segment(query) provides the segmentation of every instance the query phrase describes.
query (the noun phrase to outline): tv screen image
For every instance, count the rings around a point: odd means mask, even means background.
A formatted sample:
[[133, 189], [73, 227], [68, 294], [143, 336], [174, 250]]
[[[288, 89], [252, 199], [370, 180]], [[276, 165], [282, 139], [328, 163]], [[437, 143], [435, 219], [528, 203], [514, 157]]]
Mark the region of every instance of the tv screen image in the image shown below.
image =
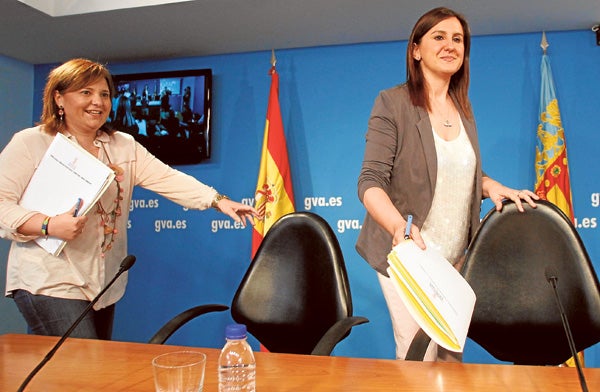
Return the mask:
[[211, 150], [211, 105], [212, 71], [208, 69], [172, 71], [131, 74], [113, 75], [117, 95], [113, 99], [112, 112], [109, 119], [110, 127], [130, 134], [153, 154], [167, 164], [174, 165], [197, 164], [210, 158]]

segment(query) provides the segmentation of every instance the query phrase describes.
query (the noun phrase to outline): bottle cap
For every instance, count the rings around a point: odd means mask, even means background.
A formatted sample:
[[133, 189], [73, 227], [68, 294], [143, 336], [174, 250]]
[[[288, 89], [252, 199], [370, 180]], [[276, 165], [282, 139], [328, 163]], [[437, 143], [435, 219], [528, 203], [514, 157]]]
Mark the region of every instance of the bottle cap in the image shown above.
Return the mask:
[[245, 325], [243, 324], [231, 324], [226, 326], [225, 331], [225, 335], [227, 339], [239, 339], [246, 338], [247, 334], [247, 329]]

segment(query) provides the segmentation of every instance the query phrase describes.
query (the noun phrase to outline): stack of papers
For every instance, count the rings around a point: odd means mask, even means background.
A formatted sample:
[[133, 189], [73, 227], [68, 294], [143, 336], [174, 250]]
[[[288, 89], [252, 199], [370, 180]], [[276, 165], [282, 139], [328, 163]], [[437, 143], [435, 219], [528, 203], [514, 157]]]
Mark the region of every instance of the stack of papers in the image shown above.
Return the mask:
[[[80, 197], [84, 201], [77, 215], [86, 214], [106, 190], [115, 176], [114, 171], [80, 146], [71, 141], [62, 134], [58, 133], [49, 147], [32, 177], [19, 203], [23, 207], [42, 213], [50, 217], [67, 212], [76, 204]], [[58, 237], [37, 237], [36, 242], [47, 251], [56, 256], [62, 251], [66, 242]]]
[[388, 256], [388, 266], [387, 271], [395, 286], [397, 291], [411, 315], [422, 329], [439, 345], [451, 351], [462, 352], [463, 350], [476, 299], [475, 294], [470, 286], [458, 271], [442, 256], [430, 249], [423, 250], [416, 246], [413, 241], [409, 239], [395, 246]]

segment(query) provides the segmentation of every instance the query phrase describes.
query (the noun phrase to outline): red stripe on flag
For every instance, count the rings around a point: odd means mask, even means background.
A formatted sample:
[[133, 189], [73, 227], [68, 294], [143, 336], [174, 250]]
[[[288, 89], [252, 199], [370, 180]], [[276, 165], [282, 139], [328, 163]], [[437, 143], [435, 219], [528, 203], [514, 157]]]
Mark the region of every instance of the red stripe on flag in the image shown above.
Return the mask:
[[280, 174], [284, 181], [285, 187], [285, 191], [292, 202], [294, 200], [287, 148], [279, 100], [279, 76], [274, 66], [271, 71], [272, 82], [270, 92], [269, 103], [267, 113], [267, 121], [269, 125], [269, 137], [267, 141], [268, 150], [276, 164]]

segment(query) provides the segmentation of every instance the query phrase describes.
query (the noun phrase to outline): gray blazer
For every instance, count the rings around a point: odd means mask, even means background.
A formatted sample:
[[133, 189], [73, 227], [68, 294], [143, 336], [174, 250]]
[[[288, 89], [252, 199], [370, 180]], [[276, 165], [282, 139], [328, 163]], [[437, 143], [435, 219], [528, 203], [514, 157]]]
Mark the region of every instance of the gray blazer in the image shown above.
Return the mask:
[[[376, 99], [369, 119], [364, 158], [358, 181], [358, 196], [362, 203], [365, 191], [372, 187], [382, 188], [405, 219], [409, 214], [413, 214], [413, 224], [421, 228], [430, 210], [436, 185], [437, 171], [437, 158], [432, 127], [426, 109], [412, 105], [407, 85], [403, 84], [381, 92]], [[391, 250], [392, 236], [376, 223], [367, 212], [355, 246], [359, 254], [377, 271], [387, 276], [387, 255]], [[470, 239], [479, 223], [482, 195], [482, 174], [480, 153], [475, 121], [466, 119], [463, 113], [459, 110], [461, 118], [476, 156], [475, 190], [471, 203], [471, 217], [469, 231]]]

